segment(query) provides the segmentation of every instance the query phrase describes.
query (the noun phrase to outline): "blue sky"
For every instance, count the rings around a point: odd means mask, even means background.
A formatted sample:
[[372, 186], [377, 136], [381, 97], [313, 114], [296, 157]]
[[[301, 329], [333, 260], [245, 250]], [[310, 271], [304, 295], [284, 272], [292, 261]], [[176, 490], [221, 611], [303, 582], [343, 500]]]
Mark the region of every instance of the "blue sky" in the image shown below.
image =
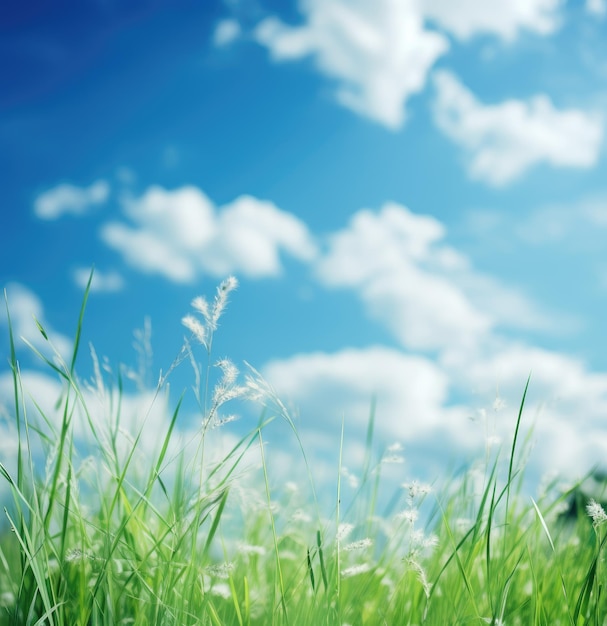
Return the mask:
[[[39, 343], [32, 313], [44, 324], [59, 351], [69, 352], [86, 277], [94, 264], [95, 279], [86, 314], [84, 340], [111, 363], [137, 367], [132, 332], [151, 319], [154, 373], [169, 368], [187, 333], [180, 321], [198, 294], [212, 299], [216, 285], [232, 273], [239, 281], [214, 342], [214, 356], [254, 364], [293, 412], [310, 456], [318, 459], [319, 475], [332, 474], [342, 416], [346, 427], [346, 461], [353, 469], [360, 464], [370, 403], [376, 396], [378, 449], [398, 442], [403, 446], [404, 474], [429, 476], [479, 453], [488, 434], [507, 442], [527, 375], [532, 374], [527, 423], [534, 426], [531, 465], [536, 476], [556, 469], [570, 477], [603, 460], [607, 446], [607, 382], [604, 313], [607, 302], [607, 202], [605, 140], [607, 93], [607, 7], [604, 0], [515, 2], [427, 0], [313, 0], [297, 3], [245, 0], [117, 3], [87, 0], [79, 3], [31, 3], [5, 16], [0, 41], [0, 165], [4, 174], [0, 262], [0, 284], [6, 288], [16, 333]], [[32, 395], [53, 406], [58, 383], [20, 346], [21, 368]], [[276, 431], [276, 463], [288, 469], [293, 445], [284, 432]], [[183, 365], [172, 374], [171, 400], [191, 383], [191, 371]], [[251, 427], [259, 410], [244, 407], [228, 438]], [[196, 430], [199, 417], [190, 406], [178, 424], [184, 436]], [[1, 451], [8, 463], [15, 450], [14, 434], [7, 424]], [[0, 368], [1, 402], [10, 407], [8, 366]], [[84, 380], [92, 375], [92, 361], [85, 347], [78, 368]], [[132, 408], [149, 402], [149, 392], [131, 389]], [[7, 355], [6, 317], [2, 314], [1, 354]], [[159, 408], [155, 424], [160, 428], [166, 416]]]

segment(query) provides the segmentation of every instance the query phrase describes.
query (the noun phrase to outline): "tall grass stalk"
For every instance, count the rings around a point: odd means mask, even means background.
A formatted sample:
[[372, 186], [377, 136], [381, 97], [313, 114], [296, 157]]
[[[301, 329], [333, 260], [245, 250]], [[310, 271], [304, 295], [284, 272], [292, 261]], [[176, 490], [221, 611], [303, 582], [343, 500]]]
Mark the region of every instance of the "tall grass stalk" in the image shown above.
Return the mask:
[[[100, 420], [90, 392], [78, 377], [76, 364], [82, 336], [90, 279], [77, 322], [73, 352], [69, 364], [55, 351], [50, 358], [30, 344], [43, 365], [63, 385], [61, 395], [52, 413], [30, 396], [19, 363], [8, 302], [9, 365], [12, 375], [12, 418], [18, 442], [14, 462], [0, 461], [0, 478], [11, 496], [3, 508], [9, 528], [0, 538], [0, 626], [210, 625], [447, 625], [598, 626], [607, 623], [607, 609], [604, 590], [607, 515], [598, 501], [584, 502], [573, 519], [561, 515], [575, 492], [562, 493], [554, 488], [532, 500], [522, 489], [521, 436], [529, 379], [525, 383], [508, 457], [487, 457], [480, 492], [471, 472], [452, 478], [438, 491], [408, 479], [392, 498], [390, 511], [381, 517], [376, 511], [382, 480], [382, 457], [375, 454], [373, 439], [375, 409], [371, 410], [357, 499], [351, 507], [341, 506], [345, 420], [341, 424], [334, 510], [325, 516], [318, 503], [313, 483], [310, 498], [300, 486], [290, 487], [274, 474], [265, 434], [277, 419], [287, 420], [309, 481], [313, 475], [296, 428], [286, 408], [256, 370], [250, 368], [242, 384], [235, 366], [223, 359], [215, 369], [211, 353], [213, 337], [235, 280], [221, 284], [212, 303], [198, 297], [192, 304], [198, 316], [186, 316], [183, 322], [192, 334], [179, 358], [192, 362], [201, 423], [194, 442], [184, 441], [179, 423], [184, 397], [179, 398], [156, 436], [156, 450], [150, 455], [147, 435], [154, 404], [160, 401], [167, 375], [161, 377], [143, 419], [133, 428], [121, 374], [111, 385], [103, 379], [95, 355], [95, 390], [107, 412]], [[228, 420], [222, 412], [231, 400], [246, 397], [265, 400], [265, 409], [258, 426], [215, 459], [207, 439]], [[203, 345], [205, 367], [196, 365], [195, 343]], [[425, 500], [434, 509], [426, 522], [419, 512]], [[37, 323], [44, 342], [54, 351], [44, 327]]]

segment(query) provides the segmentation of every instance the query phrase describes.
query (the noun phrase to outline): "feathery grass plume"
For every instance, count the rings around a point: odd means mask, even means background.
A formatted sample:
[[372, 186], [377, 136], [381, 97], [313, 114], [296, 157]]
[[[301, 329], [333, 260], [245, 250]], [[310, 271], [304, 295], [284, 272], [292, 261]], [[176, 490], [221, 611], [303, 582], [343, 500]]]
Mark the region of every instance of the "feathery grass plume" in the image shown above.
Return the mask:
[[212, 364], [221, 371], [221, 377], [215, 384], [211, 393], [209, 389], [212, 365], [211, 358], [213, 336], [218, 327], [218, 322], [226, 307], [229, 294], [238, 287], [238, 280], [231, 275], [217, 286], [216, 295], [211, 305], [204, 296], [198, 296], [192, 300], [191, 305], [198, 313], [202, 317], [202, 321], [190, 314], [182, 317], [182, 324], [191, 331], [193, 337], [198, 342], [203, 345], [207, 353], [206, 375], [202, 377], [200, 369], [195, 359], [190, 345], [187, 339], [182, 352], [187, 354], [194, 370], [195, 378], [194, 393], [202, 413], [203, 432], [208, 429], [226, 424], [237, 419], [233, 414], [223, 417], [218, 416], [220, 407], [231, 400], [238, 398], [243, 398], [249, 394], [248, 386], [240, 386], [237, 382], [239, 370], [229, 358], [223, 358]]
[[192, 315], [186, 315], [182, 320], [183, 325], [189, 329], [198, 342], [205, 346], [206, 350], [211, 352], [213, 335], [218, 327], [218, 322], [228, 302], [229, 294], [238, 287], [238, 281], [234, 276], [230, 276], [219, 284], [212, 305], [210, 305], [204, 296], [198, 296], [194, 298], [191, 304], [194, 309], [203, 317], [204, 324]]
[[607, 514], [601, 504], [592, 499], [591, 498], [586, 506], [587, 513], [592, 520], [594, 527], [601, 525], [607, 521]]
[[190, 330], [194, 338], [200, 343], [207, 347], [207, 330], [205, 326], [196, 318], [189, 314], [182, 318], [182, 322], [184, 326]]

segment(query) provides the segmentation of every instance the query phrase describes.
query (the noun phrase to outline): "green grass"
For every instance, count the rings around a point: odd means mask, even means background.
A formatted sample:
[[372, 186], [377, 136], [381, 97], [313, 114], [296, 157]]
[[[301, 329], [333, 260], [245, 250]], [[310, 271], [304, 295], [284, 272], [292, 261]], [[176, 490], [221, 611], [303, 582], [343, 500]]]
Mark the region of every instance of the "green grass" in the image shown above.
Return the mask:
[[[156, 452], [151, 458], [143, 444], [149, 424], [145, 419], [127, 436], [121, 376], [109, 387], [96, 367], [95, 390], [106, 398], [107, 415], [100, 421], [76, 370], [86, 297], [78, 321], [71, 362], [37, 354], [63, 385], [55, 415], [46, 414], [34, 401], [27, 402], [9, 318], [10, 358], [14, 385], [13, 424], [21, 444], [14, 467], [1, 462], [0, 471], [12, 497], [4, 509], [9, 528], [0, 538], [0, 625], [265, 625], [402, 625], [495, 624], [594, 626], [607, 623], [604, 556], [607, 527], [601, 506], [591, 505], [592, 520], [583, 509], [572, 522], [558, 516], [569, 495], [550, 490], [536, 501], [522, 491], [524, 446], [520, 441], [526, 386], [507, 458], [495, 457], [435, 492], [414, 481], [402, 489], [391, 516], [376, 516], [382, 464], [373, 451], [373, 410], [370, 418], [358, 496], [351, 507], [341, 506], [341, 467], [336, 467], [334, 515], [323, 517], [312, 488], [310, 497], [271, 476], [263, 435], [274, 419], [287, 420], [298, 443], [298, 434], [284, 406], [252, 368], [243, 385], [232, 363], [221, 361], [216, 381], [211, 354], [213, 334], [234, 283], [224, 282], [212, 302], [194, 301], [198, 316], [183, 319], [206, 355], [206, 365], [198, 366], [193, 358], [196, 397], [204, 417], [194, 441], [181, 442], [175, 427], [182, 405], [178, 401], [163, 432], [155, 432]], [[266, 409], [258, 426], [216, 459], [208, 439], [223, 419], [222, 409], [229, 400], [246, 396], [265, 397]], [[300, 459], [306, 476], [311, 476], [303, 448]], [[192, 356], [194, 348], [187, 344], [179, 360]], [[163, 377], [155, 393], [157, 403], [167, 378]], [[422, 527], [421, 505], [431, 510]], [[41, 454], [46, 459], [43, 470], [36, 469]]]

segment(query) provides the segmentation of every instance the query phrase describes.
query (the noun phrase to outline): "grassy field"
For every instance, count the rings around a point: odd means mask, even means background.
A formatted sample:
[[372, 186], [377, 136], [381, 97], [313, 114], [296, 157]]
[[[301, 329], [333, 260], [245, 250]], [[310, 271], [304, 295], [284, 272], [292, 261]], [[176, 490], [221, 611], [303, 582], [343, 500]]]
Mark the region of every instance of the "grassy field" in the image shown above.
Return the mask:
[[[5, 510], [8, 529], [0, 539], [0, 625], [263, 625], [518, 625], [602, 625], [607, 623], [605, 544], [607, 515], [597, 502], [584, 500], [573, 516], [563, 516], [575, 491], [563, 494], [548, 486], [535, 500], [522, 492], [524, 445], [520, 434], [526, 388], [518, 412], [515, 435], [504, 458], [494, 457], [436, 491], [414, 481], [401, 486], [392, 515], [380, 517], [374, 513], [382, 460], [374, 458], [370, 419], [365, 461], [354, 507], [341, 506], [340, 467], [335, 470], [335, 505], [329, 517], [293, 483], [281, 485], [268, 475], [264, 432], [273, 419], [291, 421], [285, 408], [254, 369], [243, 378], [228, 360], [212, 363], [212, 336], [235, 283], [231, 278], [220, 285], [212, 302], [198, 297], [183, 322], [193, 336], [178, 359], [188, 358], [201, 346], [208, 362], [201, 368], [193, 362], [198, 404], [205, 415], [194, 441], [186, 446], [175, 436], [180, 404], [174, 407], [163, 432], [154, 433], [157, 443], [155, 456], [144, 453], [145, 422], [133, 431], [124, 425], [121, 380], [108, 387], [98, 366], [93, 387], [109, 401], [106, 421], [96, 419], [75, 367], [87, 297], [80, 313], [71, 361], [39, 355], [64, 388], [54, 416], [29, 410], [8, 316], [14, 389], [11, 418], [21, 444], [14, 467], [3, 460], [0, 471], [12, 497]], [[263, 399], [267, 407], [260, 425], [217, 458], [209, 450], [209, 439], [224, 418], [220, 407], [237, 396]], [[247, 478], [252, 455], [258, 460], [257, 481]], [[154, 395], [161, 393], [166, 378], [162, 378]], [[35, 469], [42, 453], [44, 470]], [[305, 473], [305, 450], [300, 454]]]

